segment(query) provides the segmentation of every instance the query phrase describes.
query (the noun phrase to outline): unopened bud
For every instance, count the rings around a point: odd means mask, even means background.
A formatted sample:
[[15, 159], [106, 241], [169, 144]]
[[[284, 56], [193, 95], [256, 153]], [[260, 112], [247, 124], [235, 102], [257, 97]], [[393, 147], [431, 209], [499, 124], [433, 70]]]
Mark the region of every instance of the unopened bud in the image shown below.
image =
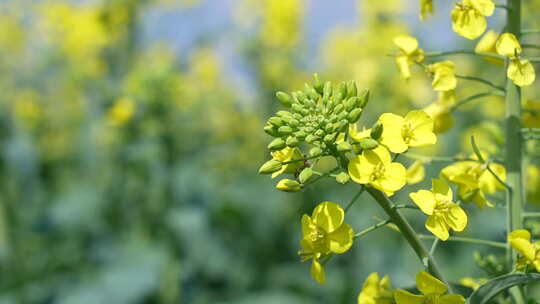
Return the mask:
[[282, 126], [278, 128], [278, 132], [283, 135], [287, 135], [292, 133], [293, 131], [291, 127], [287, 126]]
[[348, 117], [349, 123], [353, 123], [357, 122], [361, 115], [362, 111], [362, 109], [361, 108], [357, 108], [348, 113]]
[[329, 144], [332, 144], [334, 142], [335, 138], [336, 137], [332, 134], [327, 134], [323, 139], [323, 141]]
[[332, 95], [332, 86], [331, 82], [327, 81], [328, 82], [325, 82], [323, 91], [323, 95], [327, 98]]
[[281, 162], [278, 161], [274, 159], [273, 159], [264, 163], [259, 169], [258, 173], [261, 174], [270, 174], [277, 171], [281, 169], [282, 165]]
[[370, 91], [367, 89], [363, 89], [359, 94], [360, 102], [359, 107], [364, 108], [367, 104], [369, 100], [370, 95]]
[[317, 147], [312, 147], [314, 148], [311, 148], [309, 152], [310, 156], [317, 156], [322, 154], [323, 152], [321, 148]]
[[320, 138], [312, 134], [309, 135], [305, 138], [305, 140], [306, 142], [311, 143], [312, 143], [318, 140]]
[[291, 96], [284, 92], [278, 91], [276, 94], [276, 96], [281, 104], [286, 107], [290, 108], [292, 104], [292, 100]]
[[298, 140], [297, 138], [293, 136], [289, 136], [286, 141], [286, 145], [290, 147], [293, 147], [297, 145], [299, 141]]
[[338, 91], [340, 92], [343, 97], [347, 96], [347, 83], [345, 82], [341, 82], [339, 85]]
[[323, 94], [323, 85], [320, 79], [318, 74], [316, 72], [313, 76], [313, 86], [316, 91], [320, 94]]
[[370, 150], [375, 148], [378, 146], [378, 142], [375, 140], [371, 138], [365, 138], [367, 139], [362, 139], [359, 143], [360, 148], [364, 150]]
[[284, 123], [282, 119], [278, 117], [272, 117], [268, 119], [268, 123], [275, 126], [279, 127], [283, 125]]
[[267, 147], [271, 150], [277, 150], [285, 148], [286, 144], [284, 140], [280, 138], [276, 138], [271, 142], [270, 143]]
[[356, 96], [352, 97], [350, 97], [345, 104], [346, 110], [349, 111], [353, 110], [355, 108], [359, 105], [359, 101], [360, 99]]
[[289, 192], [296, 192], [300, 190], [301, 190], [301, 184], [294, 180], [288, 179], [281, 179], [276, 186], [277, 189], [282, 191]]
[[264, 131], [271, 136], [275, 137], [279, 135], [277, 131], [277, 128], [271, 125], [267, 125], [264, 127]]
[[344, 108], [343, 104], [337, 104], [334, 109], [333, 112], [334, 114], [338, 114], [342, 112]]
[[350, 178], [348, 174], [346, 172], [342, 172], [335, 176], [336, 181], [341, 184], [345, 184], [349, 182]]
[[348, 142], [344, 141], [337, 145], [337, 150], [341, 152], [346, 152], [351, 150], [352, 148], [350, 144]]
[[381, 123], [377, 122], [372, 128], [370, 134], [371, 138], [377, 140], [381, 137], [383, 130], [383, 126]]
[[350, 81], [347, 85], [347, 96], [352, 97], [357, 95], [357, 87], [355, 81], [353, 80], [354, 81]]
[[313, 175], [313, 171], [310, 167], [303, 169], [300, 173], [298, 177], [300, 182], [300, 183], [304, 183], [308, 181]]

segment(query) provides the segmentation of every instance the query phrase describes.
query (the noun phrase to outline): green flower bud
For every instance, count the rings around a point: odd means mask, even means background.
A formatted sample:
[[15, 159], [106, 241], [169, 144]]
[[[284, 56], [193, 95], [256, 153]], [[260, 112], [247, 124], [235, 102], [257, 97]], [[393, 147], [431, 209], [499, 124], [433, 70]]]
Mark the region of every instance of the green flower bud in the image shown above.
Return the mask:
[[298, 177], [300, 183], [304, 183], [308, 181], [313, 175], [313, 170], [310, 168], [306, 168], [302, 170]]
[[327, 134], [323, 139], [323, 141], [329, 144], [332, 144], [334, 142], [335, 138], [336, 137], [332, 134]]
[[293, 113], [295, 114], [292, 114], [292, 117], [297, 120], [301, 120], [303, 117], [303, 116], [297, 113]]
[[306, 99], [306, 95], [302, 92], [301, 91], [297, 91], [296, 93], [296, 97], [298, 101], [302, 104], [304, 103]]
[[273, 150], [279, 150], [285, 148], [286, 144], [284, 140], [280, 138], [276, 138], [271, 142], [270, 143], [267, 147], [268, 149]]
[[281, 162], [278, 161], [274, 159], [273, 159], [264, 163], [259, 169], [258, 173], [261, 174], [270, 174], [277, 171], [281, 169], [282, 165]]
[[346, 112], [342, 112], [337, 116], [339, 121], [346, 120], [348, 120], [348, 113]]
[[324, 83], [323, 96], [327, 98], [331, 96], [332, 94], [332, 83], [328, 81]]
[[272, 117], [268, 119], [268, 123], [270, 124], [278, 127], [283, 126], [284, 123], [282, 119], [278, 117]]
[[289, 192], [296, 192], [300, 190], [301, 190], [301, 184], [294, 180], [288, 179], [281, 179], [276, 186], [277, 189], [282, 191]]
[[338, 114], [342, 112], [344, 108], [343, 104], [338, 104], [338, 106], [337, 104], [333, 110], [333, 113], [336, 114]]
[[342, 172], [335, 176], [336, 181], [341, 184], [345, 184], [349, 182], [350, 178], [348, 174], [346, 172]]
[[287, 120], [287, 122], [290, 126], [295, 127], [297, 127], [299, 125], [299, 121], [293, 118], [289, 118], [291, 119]]
[[383, 130], [383, 125], [380, 123], [376, 123], [372, 128], [370, 134], [371, 138], [378, 140], [382, 134]]
[[302, 140], [305, 139], [306, 135], [307, 134], [303, 131], [302, 130], [298, 131], [294, 134], [295, 136], [298, 140]]
[[312, 143], [318, 140], [320, 138], [312, 134], [309, 135], [305, 138], [305, 140], [306, 142], [311, 143]]
[[337, 150], [341, 152], [346, 152], [351, 150], [352, 148], [350, 144], [348, 142], [344, 141], [337, 145]]
[[315, 131], [314, 135], [319, 136], [317, 137], [322, 137], [325, 133], [323, 130], [319, 129], [316, 131]]
[[303, 92], [308, 98], [314, 90], [314, 89], [310, 84], [306, 83], [304, 83], [304, 87]]
[[338, 91], [341, 93], [342, 97], [348, 96], [347, 95], [347, 83], [345, 82], [341, 82], [339, 85]]
[[362, 109], [361, 108], [357, 108], [353, 110], [348, 114], [348, 119], [350, 123], [354, 123], [357, 122], [361, 115], [362, 111]]
[[323, 85], [320, 79], [318, 74], [316, 73], [314, 73], [313, 78], [313, 86], [316, 91], [320, 94], [323, 94]]
[[322, 154], [323, 152], [321, 148], [317, 147], [312, 147], [314, 148], [311, 148], [309, 152], [310, 156], [317, 156]]
[[357, 88], [356, 84], [354, 80], [351, 80], [347, 85], [347, 96], [352, 97], [357, 95]]
[[346, 101], [345, 106], [346, 110], [349, 111], [350, 111], [357, 107], [359, 104], [360, 99], [358, 97], [354, 96], [355, 97], [351, 97]]
[[264, 131], [271, 136], [275, 137], [279, 136], [278, 132], [276, 127], [271, 125], [267, 125], [264, 127]]
[[345, 95], [340, 92], [338, 92], [338, 93], [334, 95], [334, 104], [340, 104], [343, 99]]
[[365, 138], [367, 139], [362, 139], [359, 143], [361, 149], [366, 150], [370, 150], [375, 148], [378, 146], [378, 142], [375, 140], [371, 138]]
[[334, 128], [333, 124], [329, 122], [330, 123], [328, 123], [324, 126], [324, 130], [328, 133], [330, 133], [334, 132]]
[[292, 113], [288, 111], [281, 110], [277, 112], [276, 111], [276, 115], [281, 118], [289, 118], [293, 117], [293, 113]]
[[297, 103], [293, 103], [295, 104], [292, 104], [292, 108], [296, 113], [300, 113], [301, 114], [304, 108], [303, 107], [303, 106]]
[[293, 147], [297, 145], [299, 141], [298, 140], [297, 138], [293, 136], [289, 136], [286, 141], [286, 145], [290, 147]]
[[283, 135], [287, 135], [292, 133], [293, 131], [293, 129], [289, 126], [282, 126], [278, 128], [278, 132]]
[[360, 100], [359, 107], [364, 108], [367, 104], [369, 100], [370, 92], [368, 89], [364, 89], [358, 95]]
[[276, 96], [280, 103], [284, 106], [288, 108], [290, 108], [292, 104], [293, 100], [292, 100], [291, 96], [284, 92], [278, 91], [276, 94]]
[[348, 125], [348, 121], [344, 119], [341, 120], [335, 124], [335, 130], [339, 131], [343, 129], [344, 127]]

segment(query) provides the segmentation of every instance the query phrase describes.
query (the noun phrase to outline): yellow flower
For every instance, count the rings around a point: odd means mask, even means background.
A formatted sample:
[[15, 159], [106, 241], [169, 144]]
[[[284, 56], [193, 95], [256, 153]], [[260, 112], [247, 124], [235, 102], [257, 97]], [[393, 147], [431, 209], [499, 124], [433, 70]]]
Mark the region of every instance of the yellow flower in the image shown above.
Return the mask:
[[540, 128], [540, 101], [534, 101], [530, 100], [524, 103], [523, 107], [524, 109], [522, 119], [523, 117], [523, 124], [525, 127], [534, 128]]
[[427, 16], [428, 13], [431, 14], [433, 13], [433, 0], [420, 0], [420, 10], [421, 8], [420, 18], [421, 20], [425, 20]]
[[510, 59], [510, 63], [507, 70], [507, 77], [513, 81], [517, 85], [521, 87], [531, 85], [535, 79], [535, 71], [533, 65], [527, 60], [522, 60], [519, 56], [522, 51], [521, 45], [515, 35], [508, 33], [504, 33], [499, 38], [496, 44], [497, 53]]
[[126, 97], [118, 99], [108, 113], [108, 118], [109, 122], [113, 125], [118, 126], [122, 125], [128, 122], [133, 116], [135, 112], [135, 104], [132, 99]]
[[[485, 206], [492, 207], [494, 206], [486, 199], [486, 194], [492, 194], [499, 190], [504, 189], [504, 186], [500, 184], [494, 176], [487, 169], [486, 165], [475, 161], [460, 161], [446, 167], [440, 173], [441, 177], [450, 182], [458, 186], [458, 193], [460, 198], [465, 202], [474, 202], [482, 210]], [[504, 181], [506, 177], [505, 167], [499, 164], [491, 163], [490, 168]], [[476, 158], [474, 155], [472, 158]]]
[[455, 76], [455, 64], [451, 61], [448, 60], [429, 65], [428, 69], [434, 76], [432, 83], [432, 86], [435, 91], [446, 91], [455, 90], [457, 83], [457, 79]]
[[361, 291], [358, 296], [358, 304], [393, 304], [393, 293], [392, 293], [390, 280], [388, 276], [384, 276], [381, 280], [378, 273], [374, 272], [369, 275], [366, 279], [364, 283]]
[[396, 63], [401, 74], [404, 79], [409, 79], [411, 75], [410, 70], [410, 66], [415, 62], [422, 62], [424, 59], [424, 51], [418, 48], [418, 41], [413, 37], [405, 35], [401, 35], [394, 38], [394, 43], [399, 49], [398, 53], [396, 56]]
[[313, 260], [311, 268], [311, 275], [318, 283], [323, 284], [325, 281], [325, 274], [324, 269], [320, 263], [319, 259], [331, 253], [340, 254], [346, 252], [352, 246], [354, 234], [353, 230], [349, 225], [344, 223], [344, 218], [345, 212], [338, 204], [328, 201], [319, 204], [313, 211], [312, 216], [304, 214], [302, 218], [302, 228], [303, 238], [300, 243], [302, 248], [299, 252], [302, 257], [302, 261]]
[[529, 231], [523, 229], [519, 229], [512, 232], [508, 235], [508, 241], [513, 249], [519, 252], [522, 256], [517, 262], [517, 267], [520, 269], [524, 268], [527, 265], [533, 265], [537, 271], [540, 271], [540, 242], [531, 243], [531, 235]]
[[464, 210], [457, 204], [452, 202], [453, 196], [451, 188], [443, 181], [438, 179], [432, 179], [432, 191], [422, 190], [412, 193], [409, 195], [413, 201], [423, 212], [429, 216], [425, 224], [426, 228], [439, 238], [444, 241], [449, 238], [449, 229], [456, 231], [463, 231], [467, 224], [467, 216]]
[[422, 181], [425, 177], [425, 170], [423, 162], [417, 160], [413, 162], [413, 163], [407, 170], [407, 184], [416, 184]]
[[527, 168], [527, 200], [530, 202], [536, 203], [540, 203], [540, 169], [537, 167], [533, 165], [529, 165]]
[[488, 281], [488, 279], [484, 278], [475, 279], [470, 277], [463, 277], [459, 282], [460, 284], [464, 286], [469, 287], [474, 290], [478, 289], [480, 286]]
[[378, 147], [371, 150], [364, 150], [363, 153], [352, 158], [348, 165], [348, 171], [351, 179], [357, 183], [371, 186], [384, 192], [390, 196], [396, 191], [402, 188], [406, 182], [406, 168], [401, 164], [396, 162], [392, 162], [390, 154], [387, 149], [379, 145]]
[[451, 115], [451, 108], [455, 103], [455, 94], [453, 90], [449, 91], [439, 92], [439, 99], [435, 102], [429, 105], [423, 109], [434, 121], [434, 134], [442, 133], [448, 130], [452, 127], [454, 123], [454, 119]]
[[456, 3], [456, 5], [452, 11], [452, 28], [454, 32], [468, 39], [475, 39], [484, 33], [487, 27], [487, 22], [485, 17], [492, 16], [495, 6], [492, 0], [463, 0], [462, 2]]
[[[293, 148], [288, 147], [271, 153], [273, 159], [282, 162], [288, 162], [296, 159], [300, 159], [303, 157], [299, 149], [295, 147]], [[277, 171], [272, 174], [272, 179], [283, 173], [296, 173], [299, 169], [303, 167], [304, 163], [305, 162], [299, 161], [282, 165], [280, 170]]]
[[425, 112], [421, 110], [412, 110], [404, 117], [390, 113], [385, 113], [380, 116], [379, 121], [383, 126], [383, 131], [380, 139], [380, 143], [388, 148], [392, 153], [400, 153], [404, 152], [410, 147], [420, 147], [435, 144], [437, 139], [433, 131], [434, 125], [433, 119]]
[[397, 290], [394, 295], [397, 304], [429, 304], [433, 303], [448, 304], [461, 304], [465, 303], [465, 298], [458, 294], [445, 294], [448, 288], [445, 284], [425, 271], [421, 270], [416, 276], [417, 289], [423, 294], [421, 295], [416, 295], [404, 290]]
[[[475, 53], [484, 53], [497, 54], [496, 43], [497, 43], [499, 34], [492, 30], [490, 30], [480, 39], [475, 48]], [[487, 61], [501, 66], [505, 62], [501, 59], [489, 57], [483, 57]]]

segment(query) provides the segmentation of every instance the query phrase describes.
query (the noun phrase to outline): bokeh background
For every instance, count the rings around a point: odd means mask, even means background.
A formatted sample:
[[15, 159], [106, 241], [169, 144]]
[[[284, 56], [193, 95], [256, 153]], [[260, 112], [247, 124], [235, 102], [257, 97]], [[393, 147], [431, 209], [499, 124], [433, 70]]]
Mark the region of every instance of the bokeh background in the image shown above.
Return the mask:
[[[299, 262], [300, 216], [327, 199], [345, 205], [359, 187], [354, 184], [340, 185], [329, 179], [299, 193], [283, 194], [274, 189], [276, 181], [256, 173], [260, 165], [270, 157], [265, 147], [270, 139], [262, 130], [265, 121], [279, 106], [273, 92], [296, 90], [316, 72], [329, 81], [356, 80], [359, 86], [372, 89], [372, 98], [361, 123], [371, 125], [382, 112], [404, 113], [437, 100], [427, 77], [418, 69], [408, 82], [401, 80], [392, 58], [386, 55], [395, 51], [392, 40], [397, 34], [414, 34], [426, 50], [473, 48], [475, 44], [451, 32], [449, 1], [435, 1], [435, 14], [422, 23], [419, 19], [419, 2], [411, 0], [110, 0], [58, 1], [5, 0], [0, 2], [0, 303], [122, 304], [153, 303], [354, 303], [365, 276], [374, 271], [391, 276], [394, 286], [409, 287], [421, 265], [397, 232], [383, 228], [355, 242], [353, 249], [327, 263], [327, 284], [319, 286], [309, 277], [309, 263]], [[467, 138], [474, 133], [481, 147], [496, 156], [501, 153], [503, 102], [495, 97], [473, 102], [455, 114], [455, 127], [440, 137], [437, 147], [419, 152], [449, 156], [470, 150]], [[475, 264], [473, 253], [498, 253], [486, 247], [446, 243], [436, 251], [443, 268], [455, 282], [465, 276], [482, 277], [486, 276]], [[505, 241], [503, 194], [491, 198], [499, 207], [481, 211], [469, 205], [470, 225], [465, 235]], [[462, 56], [454, 58], [461, 74], [483, 76], [502, 84], [505, 72], [487, 63]], [[385, 217], [374, 203], [364, 195], [347, 216], [356, 231], [375, 224], [374, 216]], [[408, 188], [395, 196], [399, 203], [410, 203], [407, 193], [428, 185], [444, 164], [432, 164], [425, 182]], [[460, 81], [457, 93], [461, 98], [479, 91], [478, 85]], [[406, 210], [416, 229], [423, 231], [424, 216]], [[490, 27], [500, 31], [504, 15], [498, 11], [490, 20]], [[524, 94], [532, 101], [535, 91], [530, 88]], [[529, 1], [531, 6], [539, 9], [540, 1]]]

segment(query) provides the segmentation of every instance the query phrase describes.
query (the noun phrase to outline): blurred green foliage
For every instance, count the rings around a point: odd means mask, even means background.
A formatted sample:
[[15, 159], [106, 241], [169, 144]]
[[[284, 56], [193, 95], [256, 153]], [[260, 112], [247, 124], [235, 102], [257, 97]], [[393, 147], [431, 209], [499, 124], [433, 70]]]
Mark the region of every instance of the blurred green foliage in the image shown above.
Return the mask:
[[[307, 0], [239, 0], [232, 3], [234, 27], [223, 31], [235, 40], [235, 53], [242, 58], [253, 94], [237, 88], [225, 66], [226, 60], [211, 35], [178, 55], [167, 41], [148, 44], [142, 38], [147, 14], [157, 11], [190, 11], [198, 1], [117, 0], [103, 1], [7, 1], [0, 4], [0, 139], [2, 147], [0, 173], [0, 303], [116, 303], [352, 303], [367, 272], [390, 273], [396, 285], [410, 285], [418, 265], [412, 253], [397, 233], [380, 230], [356, 243], [354, 249], [328, 265], [328, 282], [322, 289], [309, 279], [307, 264], [301, 264], [297, 255], [301, 214], [310, 212], [314, 205], [327, 199], [345, 204], [355, 191], [354, 185], [339, 186], [328, 181], [301, 193], [286, 195], [273, 190], [273, 181], [255, 175], [259, 166], [269, 156], [264, 154], [268, 138], [262, 131], [265, 119], [280, 105], [273, 96], [275, 91], [297, 89], [315, 69], [306, 67], [305, 53], [313, 53], [306, 38]], [[418, 76], [407, 83], [400, 80], [392, 60], [383, 54], [392, 52], [392, 37], [407, 30], [402, 14], [411, 9], [405, 0], [358, 1], [358, 25], [331, 30], [321, 38], [317, 68], [322, 76], [332, 80], [355, 79], [361, 87], [370, 87], [374, 95], [370, 113], [389, 110], [401, 114], [412, 108], [425, 106], [436, 99], [427, 80]], [[445, 267], [453, 266], [451, 279], [458, 280], [462, 274], [478, 276], [481, 270], [471, 271], [473, 249], [450, 243], [440, 255]], [[480, 121], [476, 104], [457, 122], [456, 127], [438, 146], [449, 155], [461, 149], [455, 143], [460, 133]], [[490, 210], [472, 224], [472, 231], [502, 240], [505, 232], [497, 229], [493, 218], [502, 218], [501, 209]], [[350, 218], [358, 230], [373, 224], [373, 217], [382, 215], [367, 198], [355, 206]], [[494, 100], [489, 110], [496, 115], [502, 101]], [[479, 68], [465, 61], [458, 63], [472, 71]], [[422, 228], [422, 219], [414, 222]]]

